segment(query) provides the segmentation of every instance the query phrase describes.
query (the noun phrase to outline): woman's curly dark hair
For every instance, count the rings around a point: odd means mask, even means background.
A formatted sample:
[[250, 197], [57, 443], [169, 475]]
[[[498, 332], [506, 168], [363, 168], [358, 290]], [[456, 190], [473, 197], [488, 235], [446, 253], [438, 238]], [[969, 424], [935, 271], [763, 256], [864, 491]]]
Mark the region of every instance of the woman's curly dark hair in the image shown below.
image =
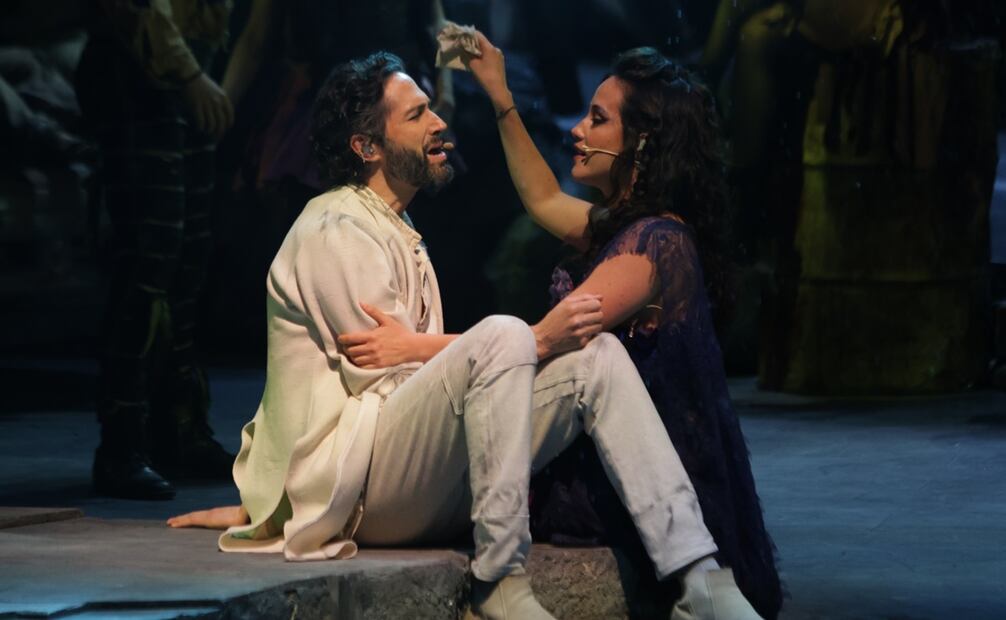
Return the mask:
[[385, 82], [393, 73], [405, 71], [403, 61], [395, 55], [385, 52], [377, 52], [363, 59], [349, 61], [334, 68], [327, 78], [314, 102], [310, 140], [323, 179], [333, 187], [362, 180], [365, 164], [350, 147], [350, 138], [355, 134], [368, 135], [374, 144], [383, 145], [386, 114], [383, 98]]
[[[592, 209], [589, 222], [590, 244], [587, 255], [592, 258], [620, 231], [633, 222], [646, 216], [676, 214], [693, 228], [709, 296], [718, 319], [725, 319], [732, 305], [730, 265], [726, 253], [728, 222], [728, 197], [723, 150], [718, 118], [712, 93], [684, 68], [669, 60], [653, 48], [643, 47], [626, 51], [616, 58], [611, 72], [626, 88], [620, 112], [623, 129], [623, 150], [614, 160], [611, 168], [612, 194]], [[647, 136], [643, 148], [636, 153], [643, 132]], [[639, 171], [633, 184], [633, 171], [637, 166]]]

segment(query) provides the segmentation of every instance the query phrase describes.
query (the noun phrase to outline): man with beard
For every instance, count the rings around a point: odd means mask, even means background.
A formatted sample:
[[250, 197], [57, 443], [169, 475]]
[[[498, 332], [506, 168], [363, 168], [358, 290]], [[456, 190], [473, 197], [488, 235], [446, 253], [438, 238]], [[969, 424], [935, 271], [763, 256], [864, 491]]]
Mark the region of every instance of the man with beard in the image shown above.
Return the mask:
[[531, 545], [527, 504], [530, 472], [543, 466], [584, 431], [592, 437], [621, 500], [632, 515], [660, 575], [684, 580], [683, 618], [739, 618], [730, 612], [745, 601], [731, 578], [725, 582], [712, 555], [717, 549], [704, 524], [695, 493], [634, 365], [618, 340], [602, 330], [598, 296], [570, 294], [533, 327], [514, 317], [492, 316], [460, 335], [443, 334], [439, 290], [427, 252], [404, 211], [420, 187], [438, 188], [451, 179], [442, 133], [447, 128], [396, 57], [381, 52], [334, 69], [316, 100], [312, 135], [316, 156], [336, 188], [310, 201], [289, 232], [267, 276], [268, 356], [266, 389], [255, 417], [244, 429], [234, 474], [243, 504], [170, 518], [169, 525], [229, 528], [218, 540], [222, 551], [283, 552], [289, 560], [350, 558], [358, 542], [371, 545], [450, 543], [474, 530], [472, 612], [483, 618], [552, 618], [533, 597], [524, 568]]

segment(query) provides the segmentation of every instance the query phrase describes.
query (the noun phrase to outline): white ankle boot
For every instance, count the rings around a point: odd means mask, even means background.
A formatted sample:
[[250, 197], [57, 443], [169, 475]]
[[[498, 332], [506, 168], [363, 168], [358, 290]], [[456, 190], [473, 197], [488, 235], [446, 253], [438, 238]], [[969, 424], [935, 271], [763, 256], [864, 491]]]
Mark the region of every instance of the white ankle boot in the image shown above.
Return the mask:
[[671, 620], [762, 620], [738, 588], [731, 569], [718, 569], [705, 572], [697, 578], [685, 580], [683, 596], [676, 603], [671, 614]]
[[529, 577], [525, 575], [509, 575], [496, 582], [483, 582], [473, 577], [469, 611], [465, 614], [465, 620], [556, 620], [536, 600], [530, 586]]

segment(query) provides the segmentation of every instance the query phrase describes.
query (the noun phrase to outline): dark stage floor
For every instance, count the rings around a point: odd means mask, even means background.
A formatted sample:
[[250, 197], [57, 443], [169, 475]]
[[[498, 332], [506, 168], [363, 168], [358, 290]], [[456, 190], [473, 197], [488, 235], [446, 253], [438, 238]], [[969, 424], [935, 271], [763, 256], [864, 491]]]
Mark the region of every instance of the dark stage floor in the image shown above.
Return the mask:
[[[732, 382], [732, 392], [740, 408], [770, 529], [777, 543], [783, 573], [791, 595], [782, 618], [967, 619], [1006, 619], [1006, 518], [1006, 394], [988, 391], [936, 397], [845, 402], [758, 393], [749, 379]], [[386, 570], [390, 566], [431, 566], [451, 562], [439, 551], [378, 553], [359, 562], [288, 565], [275, 558], [239, 559], [217, 553], [212, 532], [168, 532], [157, 523], [174, 512], [235, 501], [236, 493], [228, 486], [184, 486], [173, 502], [127, 502], [94, 497], [89, 490], [90, 457], [98, 436], [88, 396], [94, 381], [94, 367], [83, 363], [5, 361], [2, 371], [5, 398], [0, 406], [0, 506], [64, 506], [81, 508], [88, 518], [0, 530], [0, 616], [25, 611], [43, 615], [97, 601], [178, 600], [179, 609], [99, 611], [69, 617], [170, 617], [199, 607], [183, 607], [186, 601], [220, 600], [238, 593], [312, 575]], [[236, 450], [240, 425], [254, 412], [264, 380], [260, 371], [213, 367], [214, 425], [225, 446]]]

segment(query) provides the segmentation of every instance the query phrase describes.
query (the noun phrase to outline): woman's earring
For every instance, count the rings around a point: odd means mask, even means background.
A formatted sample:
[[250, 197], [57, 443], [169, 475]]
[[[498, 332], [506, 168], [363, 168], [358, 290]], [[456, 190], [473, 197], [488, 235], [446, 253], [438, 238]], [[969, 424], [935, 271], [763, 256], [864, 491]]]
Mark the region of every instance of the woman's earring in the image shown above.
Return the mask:
[[641, 161], [642, 152], [645, 147], [648, 137], [648, 133], [644, 132], [639, 135], [639, 141], [635, 150], [634, 159], [634, 166], [638, 167], [640, 165]]
[[639, 141], [634, 153], [634, 159], [629, 186], [630, 192], [634, 190], [639, 173], [645, 167], [642, 163], [642, 153], [647, 141], [648, 133], [642, 132], [639, 136]]

